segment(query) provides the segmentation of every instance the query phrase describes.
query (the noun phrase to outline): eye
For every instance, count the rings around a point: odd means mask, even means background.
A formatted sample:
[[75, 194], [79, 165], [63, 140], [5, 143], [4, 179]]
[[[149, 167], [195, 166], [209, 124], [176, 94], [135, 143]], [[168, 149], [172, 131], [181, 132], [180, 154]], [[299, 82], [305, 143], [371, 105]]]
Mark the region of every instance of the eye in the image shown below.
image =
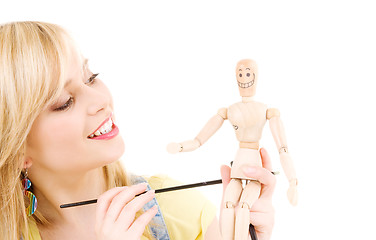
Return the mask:
[[250, 77], [250, 73], [247, 73], [246, 76], [249, 77]]
[[96, 82], [96, 78], [99, 74], [98, 72], [97, 74], [93, 74], [87, 81], [85, 84], [94, 84]]
[[[65, 103], [61, 106], [53, 110], [56, 111], [62, 111], [70, 107], [72, 104], [74, 100], [73, 96], [72, 98], [71, 96], [67, 101], [66, 103]], [[96, 74], [92, 74], [92, 76], [84, 83], [87, 84], [91, 85], [94, 84], [96, 81], [96, 77], [100, 74], [98, 73]]]
[[70, 97], [67, 102], [63, 105], [53, 110], [56, 111], [62, 111], [68, 108], [73, 102], [73, 97]]
[[242, 74], [240, 72], [239, 77], [242, 77]]

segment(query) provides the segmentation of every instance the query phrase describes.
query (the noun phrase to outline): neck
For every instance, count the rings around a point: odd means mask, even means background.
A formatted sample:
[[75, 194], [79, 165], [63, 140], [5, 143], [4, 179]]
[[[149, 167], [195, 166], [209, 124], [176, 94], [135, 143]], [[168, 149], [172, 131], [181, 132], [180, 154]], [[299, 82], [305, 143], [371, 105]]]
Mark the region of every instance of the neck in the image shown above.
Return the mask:
[[45, 218], [55, 225], [58, 224], [71, 224], [77, 226], [87, 225], [89, 219], [95, 220], [95, 205], [91, 205], [82, 207], [77, 207], [66, 209], [62, 209], [59, 207], [61, 204], [97, 198], [105, 191], [105, 181], [102, 168], [98, 168], [84, 173], [76, 173], [70, 176], [47, 173], [35, 173], [32, 179], [34, 188], [34, 194], [36, 195], [38, 203], [38, 209]]
[[242, 97], [242, 102], [246, 102], [244, 103], [249, 102], [253, 101], [253, 97]]

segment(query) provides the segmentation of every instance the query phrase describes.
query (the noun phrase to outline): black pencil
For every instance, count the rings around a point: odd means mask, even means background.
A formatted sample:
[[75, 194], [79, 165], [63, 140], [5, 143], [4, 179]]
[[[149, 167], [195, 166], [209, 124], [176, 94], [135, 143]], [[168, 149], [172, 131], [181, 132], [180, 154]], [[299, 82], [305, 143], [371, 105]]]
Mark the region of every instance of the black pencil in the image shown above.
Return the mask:
[[[185, 189], [198, 187], [212, 185], [217, 184], [221, 184], [223, 180], [219, 179], [217, 180], [210, 181], [197, 183], [192, 184], [184, 185], [172, 187], [159, 189], [155, 190], [155, 193], [159, 193], [173, 191]], [[85, 205], [97, 203], [97, 199], [92, 199], [94, 200], [90, 200], [84, 201], [71, 203], [60, 205], [60, 208], [67, 208]], [[135, 196], [138, 196], [140, 195], [144, 193], [142, 193], [137, 195]]]
[[[179, 190], [185, 189], [198, 187], [211, 185], [220, 184], [222, 183], [222, 180], [220, 179], [216, 180], [215, 180], [197, 183], [184, 185], [166, 188], [160, 189], [155, 190], [155, 193], [160, 193]], [[71, 203], [65, 204], [60, 205], [60, 208], [67, 208], [85, 205], [97, 203], [97, 199], [92, 199], [94, 200], [89, 200], [78, 202]], [[274, 175], [278, 174], [280, 172], [270, 172]], [[140, 195], [144, 193], [142, 193], [137, 195], [135, 196], [138, 196]]]

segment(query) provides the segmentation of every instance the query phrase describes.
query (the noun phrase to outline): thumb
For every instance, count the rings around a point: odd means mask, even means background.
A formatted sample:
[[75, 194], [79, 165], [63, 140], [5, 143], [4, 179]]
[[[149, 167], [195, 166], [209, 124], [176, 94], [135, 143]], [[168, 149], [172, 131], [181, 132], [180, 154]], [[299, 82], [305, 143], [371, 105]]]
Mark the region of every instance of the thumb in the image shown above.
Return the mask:
[[220, 169], [221, 173], [222, 182], [223, 188], [223, 190], [224, 192], [231, 179], [231, 168], [229, 166], [223, 165], [222, 165]]
[[[222, 195], [221, 205], [220, 212], [220, 220], [222, 217], [222, 211], [224, 208], [224, 198], [226, 189], [231, 179], [230, 180], [231, 172], [231, 168], [229, 166], [223, 165], [222, 165], [220, 169], [221, 173], [222, 181], [223, 190]], [[221, 219], [220, 221], [222, 221]]]

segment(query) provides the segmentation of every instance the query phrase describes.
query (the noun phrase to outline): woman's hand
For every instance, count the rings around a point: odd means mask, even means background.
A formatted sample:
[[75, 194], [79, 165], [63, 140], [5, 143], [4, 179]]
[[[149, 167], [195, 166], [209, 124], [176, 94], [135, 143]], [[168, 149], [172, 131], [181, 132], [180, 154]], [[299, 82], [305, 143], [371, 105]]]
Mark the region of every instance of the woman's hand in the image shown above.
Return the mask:
[[[270, 158], [266, 150], [262, 148], [260, 151], [262, 162], [263, 167], [255, 167], [243, 169], [243, 171], [248, 177], [256, 179], [261, 183], [261, 190], [259, 199], [255, 201], [255, 202], [251, 208], [250, 213], [251, 224], [254, 225], [257, 235], [259, 240], [270, 240], [272, 231], [274, 224], [274, 209], [272, 205], [272, 197], [274, 190], [276, 182], [275, 176], [271, 173], [272, 169]], [[221, 166], [221, 172], [223, 184], [223, 194], [227, 186], [230, 181], [230, 176], [231, 168], [227, 166]], [[223, 206], [223, 200], [222, 203]]]
[[126, 187], [119, 187], [111, 189], [103, 194], [98, 198], [96, 214], [96, 224], [95, 229], [98, 240], [124, 240], [122, 239], [136, 240], [140, 239], [147, 225], [157, 212], [157, 207], [155, 206], [144, 213], [135, 219], [137, 212], [147, 203], [152, 200], [155, 194], [153, 190], [139, 196], [135, 197], [138, 194], [145, 192], [147, 184], [142, 184]]

